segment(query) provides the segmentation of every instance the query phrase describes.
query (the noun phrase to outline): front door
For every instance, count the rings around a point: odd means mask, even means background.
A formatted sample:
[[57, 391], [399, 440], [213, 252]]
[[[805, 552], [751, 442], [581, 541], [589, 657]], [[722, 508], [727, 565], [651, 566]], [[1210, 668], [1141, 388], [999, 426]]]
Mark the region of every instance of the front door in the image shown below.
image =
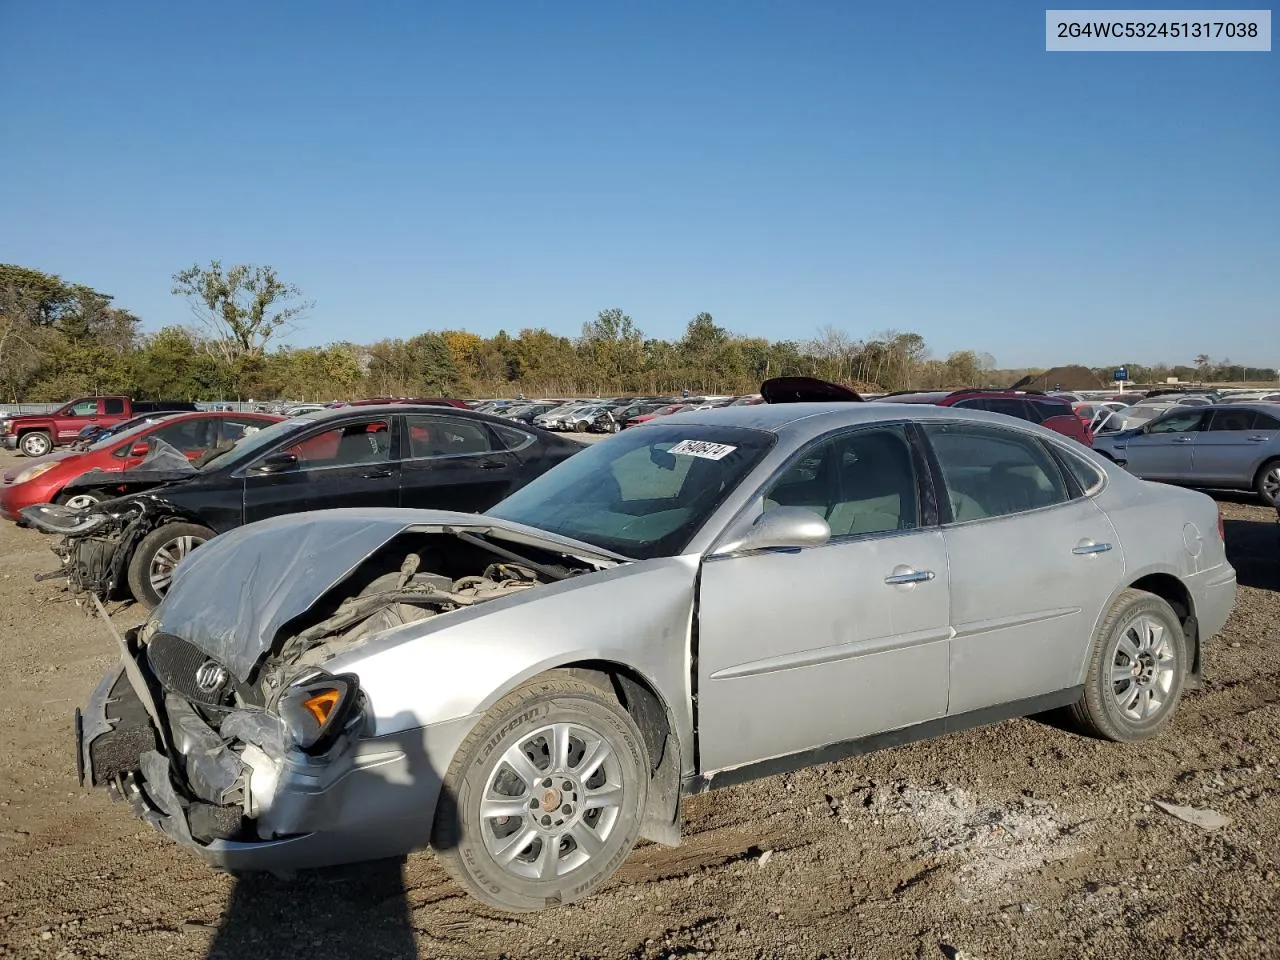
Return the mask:
[[702, 569], [698, 601], [697, 696], [701, 771], [705, 773], [905, 727], [945, 715], [947, 702], [949, 629], [947, 560], [942, 536], [922, 510], [919, 479], [925, 474], [902, 425], [868, 427], [819, 441], [803, 452], [757, 502], [761, 511], [783, 505], [804, 507], [824, 517], [832, 528], [832, 539], [822, 547], [709, 556]]
[[1246, 488], [1252, 486], [1257, 469], [1265, 455], [1264, 451], [1273, 451], [1280, 436], [1280, 417], [1246, 408], [1213, 409], [1206, 429], [1196, 435], [1193, 444], [1193, 463], [1192, 476], [1195, 483], [1207, 486], [1218, 485]]
[[1139, 433], [1127, 440], [1123, 451], [1117, 444], [1117, 455], [1126, 461], [1126, 469], [1143, 479], [1188, 481], [1192, 471], [1192, 445], [1206, 415], [1202, 409], [1176, 409], [1150, 422]]
[[1029, 700], [1076, 686], [1097, 618], [1124, 574], [1123, 552], [1110, 521], [1088, 496], [1077, 494], [1042, 441], [1027, 433], [972, 423], [925, 423], [923, 427], [942, 473], [944, 508], [950, 509], [950, 519], [942, 527], [951, 574], [950, 716], [991, 706]]
[[[341, 507], [393, 507], [399, 504], [399, 464], [391, 459], [391, 418], [382, 416], [356, 419], [324, 427], [309, 435], [272, 450], [245, 472], [244, 510], [246, 523], [282, 514]], [[261, 473], [257, 468], [276, 454], [290, 454], [297, 460], [291, 467], [277, 472]]]
[[506, 451], [485, 422], [446, 414], [413, 414], [404, 416], [400, 506], [469, 512], [480, 512], [494, 505], [515, 487], [521, 464], [514, 455]]

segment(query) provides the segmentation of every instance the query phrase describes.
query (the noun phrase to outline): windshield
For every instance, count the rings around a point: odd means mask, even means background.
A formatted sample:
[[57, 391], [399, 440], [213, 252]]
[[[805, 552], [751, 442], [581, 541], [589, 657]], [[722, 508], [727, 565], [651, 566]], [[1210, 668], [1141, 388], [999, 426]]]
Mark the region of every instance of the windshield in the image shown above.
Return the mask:
[[673, 556], [682, 551], [711, 514], [774, 444], [774, 434], [750, 429], [688, 423], [648, 427], [642, 431], [625, 431], [570, 458], [486, 512], [492, 516], [553, 532], [638, 559]]
[[132, 439], [166, 417], [156, 416], [136, 422], [132, 425], [126, 425], [126, 429], [115, 431], [109, 429], [105, 434], [89, 445], [86, 449], [91, 450], [98, 450], [113, 446], [122, 441]]
[[214, 466], [218, 469], [232, 468], [253, 458], [290, 433], [303, 422], [317, 419], [327, 414], [328, 410], [317, 410], [304, 413], [287, 420], [279, 421], [254, 432], [246, 434], [231, 447], [199, 460], [198, 465], [203, 470]]

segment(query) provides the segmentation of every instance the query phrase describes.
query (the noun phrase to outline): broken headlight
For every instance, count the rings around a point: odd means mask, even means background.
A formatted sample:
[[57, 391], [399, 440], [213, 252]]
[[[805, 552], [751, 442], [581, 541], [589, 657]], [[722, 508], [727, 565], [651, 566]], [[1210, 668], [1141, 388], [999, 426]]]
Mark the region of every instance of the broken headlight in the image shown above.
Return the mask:
[[354, 674], [331, 675], [319, 671], [302, 676], [283, 689], [275, 708], [296, 745], [306, 753], [318, 753], [326, 750], [357, 716], [360, 698], [358, 679]]

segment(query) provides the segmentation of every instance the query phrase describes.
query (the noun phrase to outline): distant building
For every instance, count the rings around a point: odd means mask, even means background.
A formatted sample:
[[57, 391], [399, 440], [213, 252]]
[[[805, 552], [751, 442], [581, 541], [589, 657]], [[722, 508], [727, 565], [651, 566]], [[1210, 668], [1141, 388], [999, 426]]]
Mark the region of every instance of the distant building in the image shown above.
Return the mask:
[[1026, 384], [1025, 389], [1048, 391], [1056, 389], [1066, 391], [1107, 389], [1111, 384], [1103, 382], [1092, 370], [1080, 365], [1066, 365], [1052, 368], [1036, 375], [1030, 382]]

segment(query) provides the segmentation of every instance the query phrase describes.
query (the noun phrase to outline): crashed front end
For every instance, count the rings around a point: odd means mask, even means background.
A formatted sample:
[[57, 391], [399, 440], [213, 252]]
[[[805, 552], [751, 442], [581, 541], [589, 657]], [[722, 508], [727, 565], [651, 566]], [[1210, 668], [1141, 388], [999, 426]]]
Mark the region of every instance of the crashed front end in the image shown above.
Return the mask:
[[95, 598], [104, 602], [115, 596], [126, 581], [128, 562], [137, 543], [158, 524], [160, 515], [156, 503], [146, 498], [131, 498], [125, 500], [107, 501], [86, 511], [55, 504], [39, 504], [23, 508], [20, 514], [29, 525], [42, 532], [60, 537], [51, 547], [60, 564], [58, 569], [37, 575], [36, 580], [64, 579], [69, 590], [79, 598]]
[[[393, 535], [405, 521], [359, 515], [308, 526], [287, 517], [218, 537], [185, 563], [174, 588], [146, 624], [120, 635], [95, 601], [121, 653], [120, 665], [108, 672], [75, 722], [82, 785], [106, 788], [154, 827], [220, 869], [277, 871], [402, 855], [428, 845], [441, 784], [451, 758], [477, 718], [445, 716], [381, 729], [372, 704], [358, 677], [332, 666], [339, 656], [401, 627], [535, 589], [548, 569], [499, 560], [450, 575], [421, 570], [417, 553], [399, 553]], [[399, 562], [372, 575], [362, 557], [396, 556]], [[293, 544], [293, 563], [281, 560], [283, 543]]]
[[[175, 841], [222, 869], [282, 871], [343, 860], [392, 855], [427, 843], [429, 823], [408, 823], [397, 841], [382, 832], [362, 838], [370, 808], [381, 805], [383, 815], [394, 817], [398, 809], [435, 809], [429, 777], [413, 792], [394, 785], [409, 783], [408, 760], [419, 748], [395, 738], [373, 738], [367, 701], [355, 677], [305, 667], [285, 679], [274, 676], [256, 684], [240, 684], [222, 667], [179, 638], [150, 631], [150, 623], [119, 638], [123, 662], [104, 677], [75, 723], [81, 785], [107, 788], [114, 799], [127, 801], [136, 815]], [[353, 819], [351, 797], [364, 814]], [[395, 794], [414, 792], [415, 802]], [[325, 833], [323, 844], [306, 843]]]

